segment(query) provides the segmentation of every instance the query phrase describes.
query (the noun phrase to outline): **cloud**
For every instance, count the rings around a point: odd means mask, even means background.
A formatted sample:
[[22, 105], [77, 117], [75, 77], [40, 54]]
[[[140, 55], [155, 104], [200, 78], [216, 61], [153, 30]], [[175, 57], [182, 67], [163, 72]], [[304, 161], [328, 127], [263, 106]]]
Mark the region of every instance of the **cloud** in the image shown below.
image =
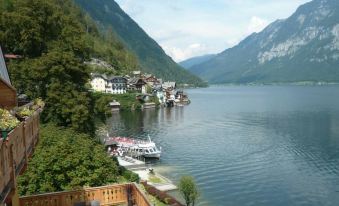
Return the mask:
[[192, 57], [201, 55], [206, 53], [208, 49], [206, 46], [199, 43], [193, 43], [183, 48], [175, 47], [168, 45], [162, 45], [162, 47], [168, 55], [172, 57], [176, 62], [179, 62]]
[[263, 0], [213, 0], [213, 2], [205, 0], [115, 0], [145, 31], [161, 45], [169, 56], [178, 61], [197, 55], [220, 52], [239, 43], [243, 39], [254, 32], [259, 32], [266, 27], [269, 23], [281, 18], [285, 18], [291, 15], [299, 5], [311, 0], [277, 0], [273, 1]]
[[135, 17], [141, 14], [145, 11], [145, 8], [141, 5], [143, 4], [136, 4], [134, 0], [123, 0], [125, 1], [121, 1], [119, 5], [123, 10], [133, 17]]
[[266, 20], [258, 17], [256, 16], [252, 16], [250, 20], [250, 22], [247, 28], [247, 35], [250, 34], [252, 34], [254, 32], [259, 32], [265, 28], [269, 23], [270, 22]]

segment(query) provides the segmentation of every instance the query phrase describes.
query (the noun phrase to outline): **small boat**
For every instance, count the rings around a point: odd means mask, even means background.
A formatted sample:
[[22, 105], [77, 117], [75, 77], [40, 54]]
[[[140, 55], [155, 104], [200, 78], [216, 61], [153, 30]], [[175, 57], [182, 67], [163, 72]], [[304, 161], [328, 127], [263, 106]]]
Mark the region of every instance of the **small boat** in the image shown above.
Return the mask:
[[131, 138], [125, 137], [109, 137], [105, 139], [105, 145], [108, 146], [109, 150], [107, 151], [111, 152], [112, 149], [111, 146], [115, 146], [116, 148], [115, 152], [112, 154], [116, 154], [120, 156], [124, 156], [126, 153], [130, 153], [134, 156], [142, 156], [148, 158], [160, 158], [161, 154], [161, 146], [159, 150], [158, 148], [154, 142], [152, 141], [150, 137], [148, 137], [148, 141]]

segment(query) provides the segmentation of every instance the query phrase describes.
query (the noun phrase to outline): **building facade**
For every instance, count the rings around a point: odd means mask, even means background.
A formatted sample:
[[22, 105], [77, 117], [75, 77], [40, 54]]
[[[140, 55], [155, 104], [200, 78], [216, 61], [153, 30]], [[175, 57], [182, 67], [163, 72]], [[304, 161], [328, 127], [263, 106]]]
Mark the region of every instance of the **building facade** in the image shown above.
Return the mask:
[[127, 79], [123, 77], [115, 76], [108, 76], [100, 74], [92, 74], [91, 86], [94, 91], [107, 93], [116, 94], [123, 94], [127, 92]]
[[146, 85], [147, 83], [141, 78], [136, 78], [138, 77], [134, 78], [133, 78], [128, 81], [128, 88], [129, 90], [139, 92], [144, 94], [147, 93]]
[[127, 92], [127, 79], [123, 77], [112, 77], [107, 80], [106, 93], [119, 94], [123, 94]]

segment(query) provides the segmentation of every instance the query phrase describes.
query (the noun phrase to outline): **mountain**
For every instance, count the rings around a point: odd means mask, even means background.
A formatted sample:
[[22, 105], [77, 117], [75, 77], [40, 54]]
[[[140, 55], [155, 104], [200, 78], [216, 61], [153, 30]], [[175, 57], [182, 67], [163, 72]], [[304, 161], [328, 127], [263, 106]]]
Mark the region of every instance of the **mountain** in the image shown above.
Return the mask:
[[180, 83], [194, 84], [196, 86], [204, 86], [205, 84], [200, 78], [192, 74], [174, 62], [152, 38], [148, 36], [142, 28], [122, 10], [116, 2], [112, 0], [75, 0], [75, 2], [93, 18], [104, 31], [112, 30], [123, 42], [129, 49], [135, 53], [140, 63], [141, 71], [151, 73], [165, 80], [174, 80]]
[[295, 82], [308, 81], [317, 82], [321, 81], [326, 82], [339, 82], [339, 0], [314, 0], [299, 7], [293, 15], [284, 20], [278, 20], [271, 24], [259, 33], [254, 33], [242, 41], [236, 46], [226, 50], [210, 60], [201, 64], [192, 67], [191, 71], [211, 83], [249, 83]]
[[179, 65], [180, 65], [185, 68], [189, 70], [192, 66], [200, 64], [205, 62], [216, 56], [215, 54], [206, 54], [208, 55], [199, 56], [190, 58], [179, 63]]

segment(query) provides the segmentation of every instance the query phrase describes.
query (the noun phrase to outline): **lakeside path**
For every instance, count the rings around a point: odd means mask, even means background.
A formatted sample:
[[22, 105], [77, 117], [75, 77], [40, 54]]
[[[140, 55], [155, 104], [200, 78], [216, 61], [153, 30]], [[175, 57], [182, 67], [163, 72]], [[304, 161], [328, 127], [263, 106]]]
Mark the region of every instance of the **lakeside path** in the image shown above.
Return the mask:
[[151, 173], [149, 169], [146, 165], [145, 162], [129, 157], [117, 157], [119, 164], [119, 165], [123, 166], [128, 169], [139, 175], [140, 179], [144, 181], [147, 181], [148, 184], [153, 186], [157, 188], [158, 190], [163, 191], [169, 191], [176, 190], [177, 186], [172, 183], [169, 179], [155, 172]]

